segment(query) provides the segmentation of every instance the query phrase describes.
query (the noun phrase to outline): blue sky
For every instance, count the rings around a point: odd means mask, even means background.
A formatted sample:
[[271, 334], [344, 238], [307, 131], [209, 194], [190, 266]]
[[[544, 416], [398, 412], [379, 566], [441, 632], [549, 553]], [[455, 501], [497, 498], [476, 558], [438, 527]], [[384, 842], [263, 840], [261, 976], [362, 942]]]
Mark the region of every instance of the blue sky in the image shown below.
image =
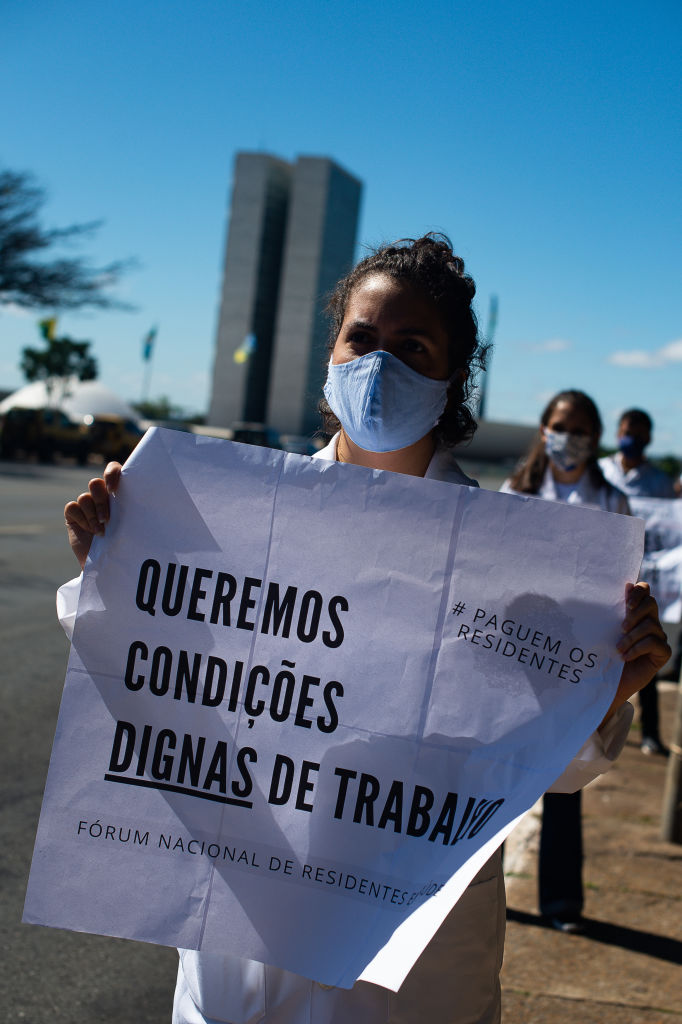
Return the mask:
[[[206, 410], [213, 355], [226, 214], [234, 155], [240, 149], [331, 156], [365, 182], [358, 246], [432, 230], [446, 231], [477, 283], [479, 318], [484, 329], [491, 293], [499, 296], [499, 318], [489, 379], [489, 418], [535, 422], [548, 398], [559, 389], [578, 386], [592, 394], [602, 410], [608, 442], [619, 410], [635, 404], [650, 410], [657, 424], [654, 451], [682, 452], [682, 219], [680, 197], [682, 110], [679, 64], [682, 10], [676, 2], [444, 2], [327, 3], [322, 0], [163, 0], [94, 4], [76, 0], [4, 0], [1, 51], [0, 165], [33, 172], [50, 193], [44, 220], [54, 226], [103, 218], [104, 226], [82, 250], [100, 263], [132, 255], [141, 264], [117, 290], [138, 312], [66, 314], [59, 330], [93, 342], [103, 382], [131, 400], [142, 392], [141, 338], [154, 323], [159, 324], [150, 395], [167, 395], [186, 410]], [[20, 385], [20, 349], [36, 342], [35, 317], [0, 312], [0, 388]]]

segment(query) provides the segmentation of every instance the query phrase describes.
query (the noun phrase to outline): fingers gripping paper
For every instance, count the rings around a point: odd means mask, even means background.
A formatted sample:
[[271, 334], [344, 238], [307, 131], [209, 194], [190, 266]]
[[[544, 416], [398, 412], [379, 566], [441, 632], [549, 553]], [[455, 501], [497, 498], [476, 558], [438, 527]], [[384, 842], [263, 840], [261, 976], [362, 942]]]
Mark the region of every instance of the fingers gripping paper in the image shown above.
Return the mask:
[[125, 468], [105, 540], [96, 539], [86, 568], [27, 896], [26, 921], [259, 959], [328, 984], [350, 986], [359, 975], [395, 989], [462, 890], [516, 821], [550, 785], [601, 720], [612, 699], [622, 667], [616, 656], [624, 582], [637, 576], [644, 528], [638, 520], [161, 430], [151, 431]]

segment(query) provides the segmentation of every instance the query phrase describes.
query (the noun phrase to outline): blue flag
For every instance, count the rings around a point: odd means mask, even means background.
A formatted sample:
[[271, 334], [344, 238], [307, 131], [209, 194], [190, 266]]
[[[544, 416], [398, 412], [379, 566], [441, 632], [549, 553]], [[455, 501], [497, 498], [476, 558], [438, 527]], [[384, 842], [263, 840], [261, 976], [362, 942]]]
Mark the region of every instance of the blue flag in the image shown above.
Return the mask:
[[155, 325], [148, 333], [143, 340], [143, 346], [142, 355], [143, 361], [148, 361], [151, 357], [154, 342], [159, 328]]

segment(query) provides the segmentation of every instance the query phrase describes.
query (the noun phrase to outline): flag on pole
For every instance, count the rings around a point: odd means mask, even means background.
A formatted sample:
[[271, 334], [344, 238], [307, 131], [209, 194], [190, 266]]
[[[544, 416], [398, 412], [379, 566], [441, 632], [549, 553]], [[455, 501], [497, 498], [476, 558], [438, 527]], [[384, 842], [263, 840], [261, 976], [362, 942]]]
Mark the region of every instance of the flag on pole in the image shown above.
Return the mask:
[[153, 326], [143, 340], [143, 344], [142, 355], [143, 361], [148, 361], [151, 357], [154, 342], [158, 331], [158, 326]]
[[252, 333], [246, 334], [246, 336], [240, 346], [234, 351], [233, 358], [236, 363], [241, 364], [245, 363], [256, 349], [256, 336]]
[[57, 320], [56, 316], [51, 318], [47, 318], [39, 321], [38, 326], [40, 332], [43, 338], [48, 341], [55, 341], [56, 333]]

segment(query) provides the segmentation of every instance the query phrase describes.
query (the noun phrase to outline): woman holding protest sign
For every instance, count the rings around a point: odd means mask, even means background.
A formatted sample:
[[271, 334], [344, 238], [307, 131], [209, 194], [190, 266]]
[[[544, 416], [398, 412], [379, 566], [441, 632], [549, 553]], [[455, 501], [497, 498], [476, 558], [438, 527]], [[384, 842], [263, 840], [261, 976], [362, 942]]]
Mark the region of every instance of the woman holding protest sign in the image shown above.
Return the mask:
[[[554, 396], [542, 413], [538, 438], [525, 459], [502, 487], [503, 491], [535, 495], [548, 500], [591, 506], [604, 510], [628, 515], [630, 511], [626, 496], [606, 480], [598, 463], [598, 446], [602, 431], [600, 414], [593, 400], [582, 391], [568, 390]], [[583, 908], [581, 790], [571, 793], [549, 793], [544, 796], [538, 874], [540, 912], [552, 926], [561, 931], [576, 933], [583, 930], [582, 915]]]
[[[430, 236], [382, 247], [359, 264], [336, 288], [328, 305], [332, 323], [329, 367], [322, 413], [332, 440], [316, 458], [471, 485], [452, 457], [451, 447], [471, 436], [476, 426], [467, 404], [472, 371], [484, 358], [473, 311], [474, 285], [446, 238]], [[259, 1021], [281, 1024], [330, 1024], [352, 1020], [357, 1024], [440, 1021], [456, 1024], [493, 1024], [500, 1019], [499, 973], [503, 950], [505, 911], [500, 851], [496, 852], [477, 875], [422, 954], [397, 994], [362, 981], [349, 990], [320, 985], [291, 972], [231, 956], [182, 950], [174, 1007], [174, 1024]], [[562, 777], [562, 786], [574, 789], [607, 769], [623, 743], [632, 711], [624, 709], [628, 697], [648, 681], [670, 653], [646, 584], [628, 589], [623, 644], [625, 665], [618, 693], [603, 722]], [[73, 549], [83, 567], [93, 535], [104, 532], [109, 513], [109, 495], [117, 489], [121, 468], [110, 463], [102, 478], [91, 481], [89, 491], [65, 507], [66, 522]]]

